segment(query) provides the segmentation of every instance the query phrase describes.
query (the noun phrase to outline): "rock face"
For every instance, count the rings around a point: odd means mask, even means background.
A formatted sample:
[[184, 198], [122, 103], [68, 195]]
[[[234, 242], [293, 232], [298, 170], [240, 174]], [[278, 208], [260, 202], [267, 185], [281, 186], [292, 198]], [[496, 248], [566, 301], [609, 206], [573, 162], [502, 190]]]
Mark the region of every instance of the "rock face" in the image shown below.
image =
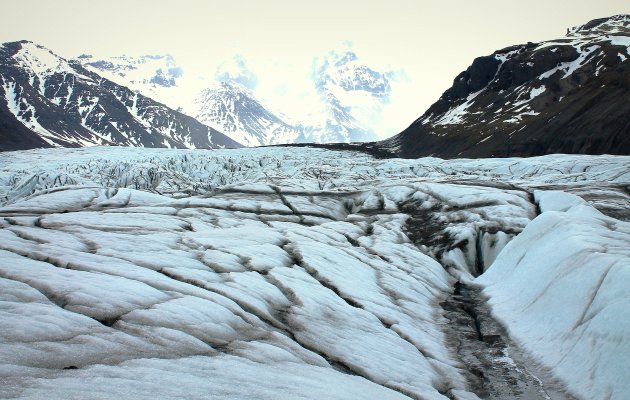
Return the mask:
[[468, 69], [456, 77], [452, 87], [417, 120], [400, 134], [379, 144], [381, 148], [403, 157], [437, 156], [446, 158], [463, 157], [480, 157], [531, 156], [555, 153], [602, 154], [630, 154], [630, 15], [619, 15], [608, 18], [594, 20], [584, 25], [570, 29], [564, 38], [550, 41], [513, 46], [498, 51], [491, 55], [477, 58]]
[[79, 147], [95, 145], [116, 145], [140, 147], [208, 148], [241, 147], [237, 142], [185, 115], [171, 109], [164, 105], [104, 78], [97, 74], [82, 67], [79, 63], [69, 62], [43, 47], [26, 41], [3, 44], [0, 48], [0, 150], [15, 150], [42, 147]]

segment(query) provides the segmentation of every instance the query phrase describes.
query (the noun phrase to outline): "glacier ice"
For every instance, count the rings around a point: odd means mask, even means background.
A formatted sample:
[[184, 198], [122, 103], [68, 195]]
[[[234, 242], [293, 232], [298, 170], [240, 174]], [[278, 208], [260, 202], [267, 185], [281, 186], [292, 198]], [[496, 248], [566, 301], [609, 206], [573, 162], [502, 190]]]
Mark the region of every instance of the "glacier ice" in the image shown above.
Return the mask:
[[463, 373], [464, 364], [446, 346], [444, 326], [449, 323], [438, 304], [450, 295], [456, 281], [483, 288], [492, 311], [522, 348], [573, 396], [584, 398], [622, 398], [628, 387], [622, 376], [630, 329], [624, 305], [630, 233], [626, 219], [630, 201], [628, 157], [559, 155], [527, 159], [455, 160], [377, 160], [361, 154], [304, 148], [280, 148], [203, 151], [109, 148], [35, 150], [0, 154], [0, 397], [45, 398], [162, 398], [432, 398], [476, 398]]

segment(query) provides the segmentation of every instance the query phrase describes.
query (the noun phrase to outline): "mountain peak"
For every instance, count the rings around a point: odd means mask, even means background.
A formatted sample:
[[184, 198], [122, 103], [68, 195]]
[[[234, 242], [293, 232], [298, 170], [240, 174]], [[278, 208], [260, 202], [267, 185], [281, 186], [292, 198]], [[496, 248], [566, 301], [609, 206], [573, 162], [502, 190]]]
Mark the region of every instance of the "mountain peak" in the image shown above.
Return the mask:
[[2, 47], [10, 52], [4, 56], [12, 57], [23, 68], [30, 71], [39, 76], [73, 71], [67, 60], [54, 53], [47, 48], [31, 41], [25, 40], [3, 43]]
[[246, 87], [237, 82], [226, 80], [218, 83], [203, 90], [195, 101], [197, 110], [195, 117], [200, 121], [225, 133], [244, 145], [254, 146], [295, 142], [302, 134], [299, 129], [286, 123], [262, 105]]
[[222, 90], [229, 91], [232, 93], [242, 93], [251, 94], [251, 92], [248, 88], [243, 85], [239, 83], [234, 81], [227, 80], [225, 81], [221, 81], [217, 83], [216, 88], [218, 90]]
[[391, 89], [387, 73], [380, 72], [371, 68], [362, 62], [354, 52], [349, 50], [339, 53], [332, 51], [326, 57], [320, 60], [315, 72], [316, 83], [320, 92], [328, 93], [331, 88], [333, 92], [335, 87], [346, 92], [364, 92], [368, 93], [375, 98], [384, 99], [389, 96]]
[[603, 18], [594, 19], [585, 24], [574, 27], [568, 29], [567, 37], [592, 34], [601, 34], [630, 33], [630, 15], [626, 14], [620, 14], [614, 16]]
[[40, 45], [39, 45], [34, 42], [29, 40], [24, 39], [22, 40], [15, 41], [0, 43], [0, 47], [7, 47], [7, 48], [11, 47], [16, 48], [20, 48], [25, 45], [33, 45], [41, 47], [44, 47]]
[[258, 77], [248, 68], [247, 61], [242, 55], [236, 55], [231, 59], [220, 64], [217, 68], [214, 75], [215, 79], [220, 82], [228, 82], [237, 83], [250, 90], [252, 90], [258, 85]]

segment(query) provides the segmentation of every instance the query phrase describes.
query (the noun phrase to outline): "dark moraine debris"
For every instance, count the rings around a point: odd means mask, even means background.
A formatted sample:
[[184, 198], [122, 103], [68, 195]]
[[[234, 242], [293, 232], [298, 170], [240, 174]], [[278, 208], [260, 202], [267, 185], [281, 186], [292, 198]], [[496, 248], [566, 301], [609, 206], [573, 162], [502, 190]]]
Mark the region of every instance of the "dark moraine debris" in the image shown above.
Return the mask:
[[574, 399], [563, 391], [562, 387], [551, 378], [548, 372], [526, 357], [523, 352], [509, 337], [501, 325], [492, 317], [480, 288], [458, 282], [454, 285], [452, 294], [440, 304], [445, 317], [450, 321], [444, 327], [448, 347], [456, 359], [460, 361], [470, 389], [482, 399], [494, 399], [498, 400], [509, 399], [534, 400], [539, 399]]

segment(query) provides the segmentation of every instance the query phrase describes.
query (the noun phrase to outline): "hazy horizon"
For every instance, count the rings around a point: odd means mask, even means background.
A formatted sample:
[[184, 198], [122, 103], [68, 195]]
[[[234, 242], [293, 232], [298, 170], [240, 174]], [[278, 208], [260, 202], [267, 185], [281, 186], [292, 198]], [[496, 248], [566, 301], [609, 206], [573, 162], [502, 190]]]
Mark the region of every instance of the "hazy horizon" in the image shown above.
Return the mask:
[[257, 78], [256, 95], [287, 115], [306, 113], [311, 106], [313, 62], [332, 51], [352, 49], [366, 65], [379, 71], [395, 71], [398, 80], [383, 110], [382, 121], [375, 123], [379, 136], [386, 137], [401, 131], [426, 110], [452, 83], [454, 77], [468, 66], [474, 58], [514, 44], [561, 38], [569, 27], [583, 24], [592, 19], [630, 12], [630, 4], [611, 0], [564, 3], [532, 1], [525, 7], [522, 3], [499, 1], [462, 2], [455, 5], [404, 0], [377, 2], [345, 1], [339, 4], [328, 0], [312, 3], [281, 0], [258, 2], [221, 3], [213, 1], [189, 1], [177, 2], [138, 0], [131, 2], [117, 0], [91, 6], [75, 0], [53, 2], [27, 0], [4, 5], [5, 15], [25, 18], [6, 18], [0, 30], [0, 42], [26, 39], [44, 45], [63, 57], [72, 58], [84, 53], [101, 57], [122, 55], [171, 54], [190, 76], [212, 76], [219, 65], [237, 56], [243, 57]]

